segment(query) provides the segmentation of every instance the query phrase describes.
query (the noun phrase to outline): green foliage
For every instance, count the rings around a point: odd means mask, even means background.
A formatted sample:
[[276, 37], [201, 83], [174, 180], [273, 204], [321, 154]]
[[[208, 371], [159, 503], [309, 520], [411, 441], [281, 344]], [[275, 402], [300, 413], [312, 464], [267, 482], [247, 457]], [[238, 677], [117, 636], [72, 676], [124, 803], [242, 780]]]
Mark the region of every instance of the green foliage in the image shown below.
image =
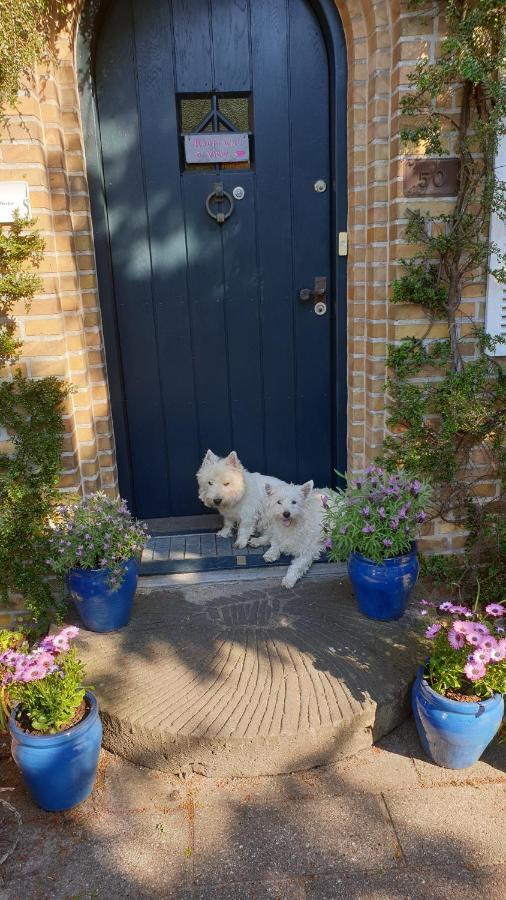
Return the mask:
[[25, 682], [15, 682], [9, 685], [9, 699], [13, 706], [18, 702], [21, 707], [18, 716], [29, 723], [33, 730], [48, 734], [55, 733], [63, 729], [70, 724], [84, 697], [86, 689], [83, 684], [84, 678], [84, 668], [78, 657], [74, 648], [59, 657], [57, 669], [40, 680]]
[[38, 233], [33, 230], [34, 221], [17, 216], [6, 232], [0, 231], [0, 369], [8, 363], [14, 362], [19, 353], [20, 343], [15, 334], [16, 324], [11, 314], [15, 303], [24, 302], [28, 310], [35, 292], [40, 288], [40, 280], [34, 272], [25, 270], [27, 266], [35, 267], [40, 264], [44, 244]]
[[0, 0], [0, 108], [7, 104], [15, 105], [21, 80], [29, 74], [36, 62], [45, 60], [52, 56], [56, 35], [75, 15], [78, 4], [64, 0]]
[[[61, 405], [67, 393], [67, 386], [53, 377], [33, 380], [16, 371], [12, 376], [7, 369], [6, 380], [0, 383], [0, 426], [8, 438], [8, 449], [0, 454], [0, 603], [6, 604], [12, 592], [22, 595], [35, 620], [47, 619], [55, 608], [47, 578], [48, 533], [47, 519], [56, 498], [61, 466], [63, 431]], [[30, 220], [17, 218], [8, 230], [0, 233], [0, 366], [13, 365], [19, 354], [19, 343], [14, 335], [15, 325], [11, 315], [14, 304], [23, 301], [29, 305], [39, 285], [37, 275], [25, 269], [38, 265], [42, 257], [43, 243]]]
[[352, 553], [358, 553], [377, 562], [409, 552], [417, 535], [420, 525], [427, 517], [426, 508], [429, 502], [431, 491], [427, 485], [401, 472], [389, 474], [380, 468], [371, 467], [363, 477], [348, 484], [346, 490], [338, 490], [329, 501], [324, 520], [324, 528], [328, 538], [327, 543], [330, 558], [336, 561], [347, 560]]
[[[452, 212], [436, 216], [412, 209], [406, 229], [406, 239], [417, 247], [417, 254], [402, 263], [403, 271], [392, 287], [392, 302], [419, 304], [427, 314], [427, 338], [411, 338], [389, 348], [387, 385], [390, 434], [385, 440], [380, 461], [391, 470], [402, 466], [434, 484], [434, 515], [470, 528], [470, 540], [460, 574], [456, 574], [461, 590], [472, 590], [476, 582], [468, 575], [471, 568], [483, 582], [483, 597], [494, 598], [494, 572], [499, 571], [496, 557], [485, 539], [486, 505], [483, 500], [483, 484], [497, 478], [504, 492], [506, 481], [504, 434], [506, 423], [506, 375], [491, 355], [500, 340], [487, 335], [460, 312], [465, 288], [485, 276], [491, 252], [497, 256], [493, 274], [506, 283], [506, 256], [486, 238], [492, 209], [505, 218], [506, 184], [497, 177], [494, 166], [499, 137], [506, 131], [506, 4], [491, 0], [439, 0], [439, 10], [446, 17], [447, 29], [436, 61], [421, 60], [410, 75], [411, 88], [401, 102], [405, 125], [400, 135], [406, 142], [423, 142], [426, 155], [443, 154], [448, 130], [458, 133], [457, 152], [461, 163], [458, 192]], [[430, 338], [430, 326], [436, 321], [447, 324], [448, 338]], [[454, 106], [451, 98], [458, 96], [459, 116], [446, 112]], [[487, 549], [477, 562], [472, 550], [475, 545]]]

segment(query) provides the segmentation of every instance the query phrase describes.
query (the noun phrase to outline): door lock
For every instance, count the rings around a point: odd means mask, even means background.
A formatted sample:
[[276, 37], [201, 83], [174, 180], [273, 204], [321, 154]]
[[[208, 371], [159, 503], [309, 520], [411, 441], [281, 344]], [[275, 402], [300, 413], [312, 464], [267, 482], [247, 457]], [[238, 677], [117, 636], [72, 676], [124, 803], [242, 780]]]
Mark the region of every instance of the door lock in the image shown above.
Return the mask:
[[327, 278], [317, 276], [314, 280], [314, 289], [312, 290], [306, 288], [300, 289], [299, 296], [300, 300], [305, 302], [309, 300], [315, 303], [315, 312], [317, 303], [326, 303], [327, 287]]

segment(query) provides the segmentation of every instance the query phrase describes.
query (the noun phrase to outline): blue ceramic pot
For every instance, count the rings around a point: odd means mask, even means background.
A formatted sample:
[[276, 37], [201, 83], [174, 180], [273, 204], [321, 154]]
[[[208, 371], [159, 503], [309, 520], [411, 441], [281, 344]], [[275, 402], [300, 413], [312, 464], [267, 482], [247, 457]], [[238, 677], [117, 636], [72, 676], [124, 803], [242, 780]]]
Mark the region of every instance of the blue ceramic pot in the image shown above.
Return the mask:
[[125, 572], [123, 580], [118, 590], [112, 591], [108, 583], [109, 569], [73, 569], [68, 573], [67, 580], [69, 590], [76, 608], [86, 628], [92, 631], [102, 633], [113, 631], [122, 628], [129, 622], [138, 579], [138, 563], [133, 557], [125, 565]]
[[409, 596], [417, 580], [419, 568], [415, 544], [409, 553], [377, 563], [361, 554], [353, 553], [348, 560], [348, 571], [360, 611], [370, 618], [386, 621], [400, 618], [405, 611]]
[[29, 794], [37, 805], [46, 811], [59, 811], [68, 809], [82, 802], [90, 795], [95, 781], [102, 736], [102, 726], [95, 697], [87, 691], [86, 698], [90, 708], [85, 718], [77, 724], [57, 734], [41, 735], [26, 733], [19, 728], [15, 720], [16, 709], [10, 715], [9, 724], [12, 757], [21, 772]]
[[412, 706], [418, 732], [424, 751], [439, 766], [454, 769], [462, 769], [473, 765], [480, 757], [499, 729], [504, 715], [504, 697], [498, 693], [486, 700], [473, 703], [461, 702], [446, 698], [433, 690], [423, 676], [423, 667], [420, 667], [412, 690]]

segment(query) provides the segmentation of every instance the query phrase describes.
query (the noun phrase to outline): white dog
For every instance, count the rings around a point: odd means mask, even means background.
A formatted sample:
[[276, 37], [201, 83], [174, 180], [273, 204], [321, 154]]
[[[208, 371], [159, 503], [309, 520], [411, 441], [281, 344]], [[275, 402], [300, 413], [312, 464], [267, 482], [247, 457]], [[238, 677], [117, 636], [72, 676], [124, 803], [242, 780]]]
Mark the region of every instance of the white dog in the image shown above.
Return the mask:
[[234, 527], [238, 526], [235, 547], [244, 548], [255, 531], [262, 533], [265, 529], [264, 516], [267, 498], [265, 488], [265, 484], [284, 485], [279, 479], [267, 477], [258, 473], [252, 473], [244, 468], [234, 450], [226, 458], [220, 458], [209, 449], [197, 473], [197, 479], [199, 487], [199, 498], [207, 507], [217, 509], [224, 519], [224, 526], [217, 534], [222, 537], [229, 537]]
[[320, 555], [323, 549], [326, 537], [322, 527], [325, 510], [323, 503], [324, 496], [332, 492], [314, 489], [313, 481], [309, 481], [302, 485], [285, 484], [277, 485], [268, 480], [264, 488], [268, 498], [266, 506], [267, 527], [264, 534], [250, 541], [251, 546], [271, 545], [263, 557], [266, 562], [274, 562], [283, 554], [291, 555], [293, 559], [282, 582], [284, 587], [292, 588], [301, 577], [307, 572], [311, 565]]

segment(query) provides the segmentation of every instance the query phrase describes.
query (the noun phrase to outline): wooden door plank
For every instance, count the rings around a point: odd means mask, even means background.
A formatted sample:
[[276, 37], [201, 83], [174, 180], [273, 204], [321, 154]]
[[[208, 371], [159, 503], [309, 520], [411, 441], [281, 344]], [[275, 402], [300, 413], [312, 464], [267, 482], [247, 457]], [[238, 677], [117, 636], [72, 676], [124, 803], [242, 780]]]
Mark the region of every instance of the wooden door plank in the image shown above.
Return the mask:
[[214, 68], [214, 90], [234, 93], [250, 90], [250, 53], [249, 30], [249, 0], [211, 0], [212, 39]]
[[[296, 306], [295, 324], [296, 388], [298, 466], [297, 479], [300, 483], [312, 478], [317, 486], [329, 485], [332, 473], [331, 392], [331, 316], [332, 294], [330, 258], [331, 199], [329, 121], [329, 73], [325, 44], [319, 23], [307, 0], [288, 0], [290, 20], [289, 42], [290, 98], [289, 114], [291, 135], [291, 188], [293, 221], [295, 302]], [[313, 289], [315, 276], [326, 276], [329, 293], [326, 316], [316, 316], [313, 302], [302, 303], [297, 296], [301, 287]], [[314, 183], [321, 178], [328, 187], [324, 192], [315, 192]], [[306, 65], [301, 66], [301, 60], [306, 60]]]
[[205, 0], [172, 0], [175, 49], [175, 59], [177, 90], [181, 92], [192, 92], [203, 93], [212, 90], [213, 82], [211, 45], [210, 40], [210, 28], [209, 5]]
[[134, 0], [138, 95], [142, 122], [141, 142], [151, 255], [151, 274], [164, 430], [164, 434], [153, 436], [154, 441], [163, 440], [166, 448], [165, 464], [170, 480], [170, 501], [168, 513], [172, 515], [198, 514], [201, 510], [195, 486], [195, 474], [201, 459], [200, 452], [193, 366], [193, 353], [187, 287], [185, 226], [181, 192], [179, 144], [172, 56], [173, 52], [168, 4], [161, 4], [156, 0]]
[[297, 473], [297, 452], [295, 418], [295, 381], [293, 335], [295, 302], [292, 269], [291, 221], [289, 168], [290, 164], [289, 142], [287, 44], [288, 25], [285, 5], [275, 0], [251, 3], [251, 26], [254, 115], [254, 145], [256, 180], [256, 222], [261, 289], [261, 336], [264, 384], [266, 473], [294, 481]]
[[[115, 4], [100, 31], [97, 52], [96, 85], [102, 144], [102, 153], [118, 326], [120, 336], [132, 465], [135, 506], [138, 515], [160, 515], [166, 513], [168, 502], [168, 483], [161, 397], [158, 370], [156, 336], [150, 280], [151, 276], [148, 226], [140, 151], [140, 126], [136, 98], [133, 36], [129, 5]], [[148, 441], [145, 436], [157, 434], [157, 441]]]

